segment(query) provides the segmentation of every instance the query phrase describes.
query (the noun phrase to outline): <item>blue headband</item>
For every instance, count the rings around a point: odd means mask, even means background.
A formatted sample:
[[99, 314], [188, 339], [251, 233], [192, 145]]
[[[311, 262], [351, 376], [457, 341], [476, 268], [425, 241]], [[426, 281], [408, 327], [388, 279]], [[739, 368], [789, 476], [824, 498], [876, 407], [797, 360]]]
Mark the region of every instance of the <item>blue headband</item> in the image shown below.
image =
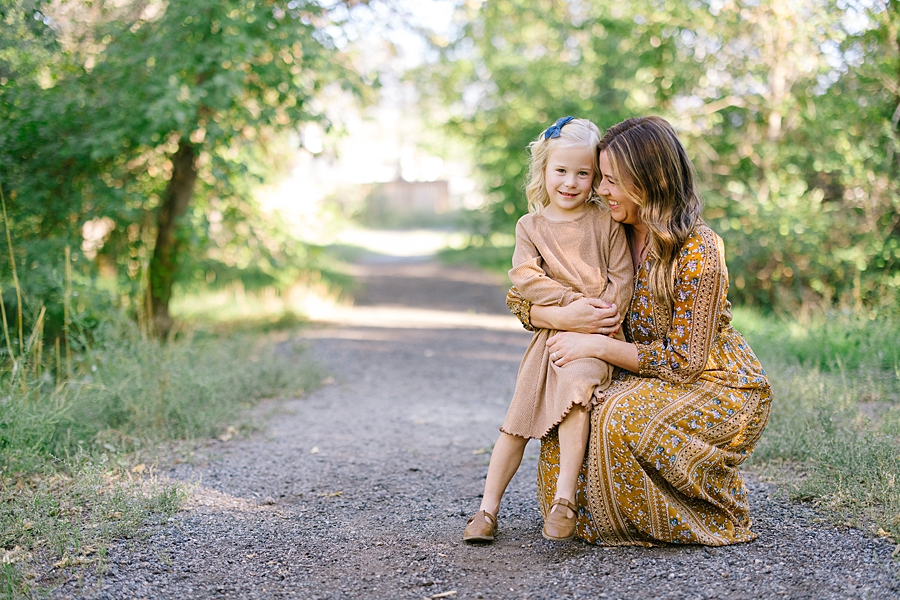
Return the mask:
[[554, 125], [547, 129], [544, 133], [544, 139], [559, 138], [560, 136], [562, 127], [573, 120], [575, 118], [571, 116], [567, 116], [558, 119]]

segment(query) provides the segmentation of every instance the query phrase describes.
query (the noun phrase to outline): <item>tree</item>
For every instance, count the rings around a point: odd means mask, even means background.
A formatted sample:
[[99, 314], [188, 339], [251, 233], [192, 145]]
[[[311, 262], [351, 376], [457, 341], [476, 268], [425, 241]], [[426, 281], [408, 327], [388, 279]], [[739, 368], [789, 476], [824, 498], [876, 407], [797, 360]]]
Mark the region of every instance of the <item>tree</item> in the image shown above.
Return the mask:
[[[331, 85], [367, 95], [374, 82], [355, 71], [350, 55], [337, 47], [329, 33], [357, 2], [202, 0], [198, 2], [171, 2], [167, 5], [134, 3], [140, 10], [121, 10], [99, 21], [89, 35], [94, 52], [87, 56], [73, 48], [59, 52], [48, 81], [35, 66], [29, 81], [1, 88], [9, 129], [0, 133], [0, 173], [12, 195], [29, 200], [15, 207], [16, 225], [32, 239], [80, 241], [84, 223], [108, 217], [112, 222], [106, 248], [124, 249], [130, 275], [145, 249], [149, 249], [149, 292], [157, 331], [164, 334], [171, 325], [168, 306], [185, 250], [197, 233], [185, 227], [191, 206], [201, 199], [204, 208], [235, 219], [247, 212], [242, 179], [253, 171], [242, 148], [258, 146], [305, 121], [324, 119], [324, 104], [317, 98]], [[57, 41], [65, 36], [62, 6], [17, 0], [18, 22], [31, 25], [30, 14], [44, 16], [36, 21], [42, 35]]]
[[[219, 169], [224, 174], [234, 170], [220, 150], [263, 136], [260, 130], [272, 131], [296, 126], [300, 122], [322, 118], [322, 106], [313, 102], [326, 86], [335, 82], [360, 91], [368, 82], [359, 77], [323, 31], [323, 25], [331, 23], [324, 6], [316, 2], [256, 2], [208, 0], [201, 3], [172, 2], [161, 16], [136, 22], [106, 50], [104, 58], [90, 76], [103, 90], [122, 90], [123, 96], [108, 96], [100, 113], [118, 128], [117, 133], [133, 147], [151, 148], [164, 139], [174, 150], [169, 154], [172, 170], [159, 208], [156, 240], [150, 266], [150, 295], [157, 327], [166, 332], [171, 324], [168, 307], [183, 245], [177, 228], [194, 194], [200, 153], [207, 151], [213, 170]], [[136, 98], [143, 110], [137, 114], [128, 107]]]
[[527, 209], [522, 186], [527, 160], [527, 144], [559, 117], [569, 114], [593, 118], [607, 127], [624, 117], [633, 72], [646, 60], [643, 54], [628, 52], [633, 24], [613, 16], [594, 17], [591, 3], [535, 2], [524, 0], [503, 0], [483, 3], [465, 3], [458, 8], [459, 37], [438, 48], [439, 57], [435, 64], [427, 64], [417, 75], [430, 114], [441, 116], [449, 131], [472, 146], [492, 201], [488, 209], [490, 229], [511, 231], [515, 220]]

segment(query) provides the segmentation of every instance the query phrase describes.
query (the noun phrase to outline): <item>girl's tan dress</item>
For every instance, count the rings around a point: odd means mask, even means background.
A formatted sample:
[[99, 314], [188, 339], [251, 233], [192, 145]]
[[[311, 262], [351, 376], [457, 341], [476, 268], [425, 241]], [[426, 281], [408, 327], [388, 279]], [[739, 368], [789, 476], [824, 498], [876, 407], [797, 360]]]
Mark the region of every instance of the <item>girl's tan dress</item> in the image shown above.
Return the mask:
[[[555, 221], [538, 214], [529, 214], [522, 217], [516, 226], [516, 245], [509, 277], [522, 296], [534, 304], [564, 306], [582, 297], [598, 298], [621, 307], [627, 306], [631, 296], [633, 281], [633, 268], [623, 227], [611, 219], [608, 207], [591, 204], [588, 211], [573, 221]], [[537, 329], [520, 365], [514, 395], [500, 431], [525, 438], [541, 438], [562, 421], [575, 403], [589, 407], [593, 404], [594, 394], [607, 388], [612, 378], [613, 368], [605, 362], [594, 358], [577, 359], [559, 368], [552, 362], [545, 343], [555, 330]]]
[[[695, 543], [718, 546], [753, 540], [746, 491], [738, 466], [751, 454], [767, 422], [773, 396], [765, 372], [744, 338], [731, 325], [731, 305], [727, 299], [728, 279], [722, 240], [704, 224], [694, 229], [676, 263], [675, 304], [671, 315], [653, 296], [648, 276], [651, 258], [645, 260], [636, 274], [634, 293], [625, 323], [625, 337], [638, 346], [639, 373], [619, 372], [592, 412], [589, 443], [575, 498], [578, 508], [576, 536], [603, 545], [651, 545], [657, 543]], [[545, 515], [553, 499], [559, 470], [559, 446], [555, 430], [542, 440], [538, 476], [538, 501]], [[509, 298], [520, 317], [528, 314], [527, 303]]]

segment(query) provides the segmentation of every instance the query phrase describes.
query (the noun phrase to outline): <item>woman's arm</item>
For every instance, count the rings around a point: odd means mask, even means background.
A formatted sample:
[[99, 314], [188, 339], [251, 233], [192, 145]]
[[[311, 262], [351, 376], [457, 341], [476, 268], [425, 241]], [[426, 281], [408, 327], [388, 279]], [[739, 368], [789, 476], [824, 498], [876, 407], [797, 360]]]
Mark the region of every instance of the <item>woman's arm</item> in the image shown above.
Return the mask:
[[609, 305], [599, 299], [581, 298], [563, 307], [534, 305], [521, 294], [515, 286], [508, 290], [506, 302], [511, 313], [518, 318], [526, 330], [533, 331], [537, 328], [578, 331], [585, 333], [600, 333], [609, 335], [618, 333], [622, 319], [615, 305]]
[[699, 226], [696, 231], [687, 241], [679, 254], [674, 285], [674, 305], [668, 328], [663, 338], [639, 347], [640, 375], [655, 377], [673, 383], [689, 383], [698, 379], [706, 367], [713, 342], [716, 337], [728, 283], [722, 240], [709, 227]]
[[614, 334], [620, 329], [622, 319], [615, 304], [608, 304], [602, 300], [589, 298], [583, 298], [564, 306], [548, 306], [532, 305], [530, 312], [531, 323], [533, 327], [585, 333]]

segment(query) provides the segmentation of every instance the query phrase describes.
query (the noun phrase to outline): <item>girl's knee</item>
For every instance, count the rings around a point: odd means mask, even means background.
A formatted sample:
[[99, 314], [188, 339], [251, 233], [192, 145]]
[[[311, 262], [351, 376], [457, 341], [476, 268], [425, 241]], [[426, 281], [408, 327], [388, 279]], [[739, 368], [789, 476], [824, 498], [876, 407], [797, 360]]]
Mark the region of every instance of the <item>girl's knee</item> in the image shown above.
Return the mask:
[[574, 404], [564, 419], [563, 422], [566, 427], [570, 427], [574, 425], [582, 426], [586, 427], [588, 424], [590, 419], [591, 409], [578, 404]]
[[527, 445], [528, 439], [501, 431], [497, 441], [496, 445], [506, 445], [512, 447], [524, 447]]

